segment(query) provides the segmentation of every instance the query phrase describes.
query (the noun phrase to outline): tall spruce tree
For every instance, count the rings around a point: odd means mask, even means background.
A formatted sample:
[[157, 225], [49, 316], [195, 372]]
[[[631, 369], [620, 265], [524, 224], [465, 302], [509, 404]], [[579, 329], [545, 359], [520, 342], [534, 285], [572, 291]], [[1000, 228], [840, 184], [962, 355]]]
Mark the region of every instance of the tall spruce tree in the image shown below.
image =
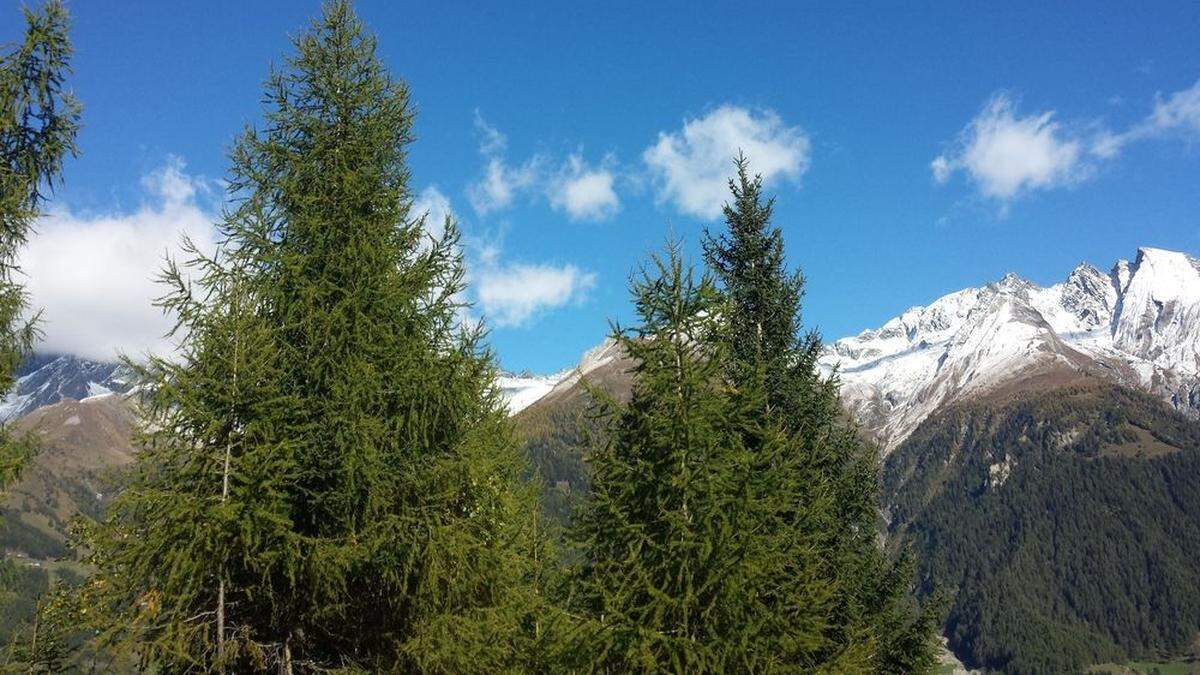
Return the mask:
[[878, 463], [876, 449], [863, 442], [841, 408], [836, 377], [823, 377], [816, 365], [823, 344], [817, 331], [802, 332], [801, 304], [805, 282], [801, 273], [787, 271], [782, 232], [771, 224], [774, 199], [763, 200], [761, 176], [750, 176], [748, 160], [741, 154], [735, 159], [736, 177], [729, 182], [733, 200], [724, 207], [727, 233], [705, 236], [705, 261], [721, 283], [721, 292], [726, 299], [722, 340], [731, 357], [725, 375], [734, 386], [763, 389], [761, 415], [791, 436], [795, 450], [810, 458], [820, 471], [810, 479], [828, 487], [832, 508], [802, 506], [810, 514], [806, 522], [781, 522], [780, 538], [792, 539], [801, 528], [809, 548], [796, 553], [821, 558], [834, 597], [824, 634], [826, 658], [835, 659], [868, 644], [865, 669], [875, 672], [918, 672], [932, 668], [937, 624], [934, 604], [920, 612], [909, 596], [911, 577], [906, 557], [890, 559], [878, 542]]
[[192, 250], [190, 269], [168, 265], [164, 306], [178, 318], [179, 355], [146, 365], [145, 421], [137, 477], [89, 537], [99, 573], [88, 588], [101, 612], [105, 639], [134, 647], [142, 667], [171, 671], [248, 671], [493, 672], [532, 668], [541, 630], [534, 555], [538, 553], [535, 490], [521, 482], [523, 463], [494, 381], [496, 369], [478, 328], [462, 328], [463, 267], [455, 224], [447, 218], [442, 236], [430, 237], [424, 215], [413, 213], [405, 149], [411, 141], [413, 116], [406, 85], [390, 77], [376, 55], [376, 43], [343, 0], [327, 4], [322, 18], [294, 41], [297, 54], [268, 79], [265, 129], [245, 131], [232, 152], [230, 207], [219, 227], [222, 243], [215, 256]]
[[[61, 178], [64, 158], [76, 152], [75, 138], [79, 127], [80, 105], [66, 88], [72, 51], [68, 33], [69, 15], [61, 2], [51, 0], [39, 10], [25, 8], [26, 29], [24, 39], [0, 57], [0, 391], [8, 391], [14, 383], [16, 370], [30, 352], [38, 335], [36, 317], [29, 319], [27, 297], [20, 281], [17, 258], [39, 213], [40, 205]], [[14, 438], [0, 428], [0, 488], [12, 481], [33, 449], [28, 440]]]
[[724, 376], [732, 356], [722, 335], [725, 307], [708, 276], [695, 280], [674, 246], [631, 285], [640, 325], [632, 330], [614, 330], [614, 337], [635, 362], [632, 399], [624, 406], [608, 399], [603, 405], [604, 442], [590, 453], [592, 494], [571, 531], [579, 550], [575, 602], [585, 617], [574, 666], [606, 672], [796, 672], [825, 667], [843, 672], [856, 671], [864, 659], [862, 651], [845, 650], [836, 660], [827, 659], [827, 624], [834, 607], [824, 559], [798, 553], [813, 544], [802, 536], [829, 504], [810, 456], [797, 452], [789, 433], [761, 414], [767, 390], [756, 380], [736, 387]]

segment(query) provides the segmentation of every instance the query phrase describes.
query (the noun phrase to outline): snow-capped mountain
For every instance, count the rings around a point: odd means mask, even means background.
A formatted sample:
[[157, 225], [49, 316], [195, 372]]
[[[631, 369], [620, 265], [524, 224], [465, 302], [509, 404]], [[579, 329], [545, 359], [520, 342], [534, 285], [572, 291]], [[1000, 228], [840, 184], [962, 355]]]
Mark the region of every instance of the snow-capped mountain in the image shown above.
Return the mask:
[[1132, 263], [1121, 259], [1107, 275], [1086, 263], [1079, 265], [1064, 282], [1043, 288], [1011, 274], [992, 284], [951, 293], [923, 307], [914, 307], [880, 327], [829, 344], [820, 362], [824, 368], [840, 372], [843, 398], [859, 420], [872, 432], [887, 452], [897, 445], [934, 411], [945, 404], [998, 389], [1014, 380], [1042, 376], [1058, 380], [1077, 374], [1100, 375], [1159, 394], [1179, 409], [1200, 415], [1200, 261], [1183, 253], [1142, 247]]
[[[20, 368], [16, 384], [0, 403], [0, 421], [16, 419], [40, 407], [57, 403], [65, 398], [80, 400], [112, 393], [127, 393], [132, 385], [130, 374], [122, 364], [93, 361], [70, 355], [35, 355]], [[575, 371], [567, 370], [554, 375], [542, 376], [525, 373], [517, 374], [503, 373], [497, 380], [510, 413], [514, 414], [542, 397]]]
[[[889, 452], [940, 406], [998, 389], [1017, 380], [1044, 376], [1049, 384], [1077, 374], [1100, 375], [1158, 394], [1178, 408], [1200, 416], [1200, 260], [1178, 252], [1142, 247], [1133, 262], [1118, 261], [1107, 274], [1084, 262], [1061, 283], [1044, 288], [1011, 274], [993, 283], [948, 294], [925, 306], [915, 307], [879, 327], [829, 344], [820, 362], [823, 368], [840, 372], [843, 399], [857, 418]], [[0, 419], [12, 419], [57, 400], [129, 391], [128, 373], [118, 364], [99, 363], [71, 356], [37, 356], [22, 369], [18, 383], [0, 405]], [[608, 370], [622, 370], [620, 349], [607, 339], [583, 355], [578, 366], [549, 376], [503, 373], [498, 382], [511, 415], [537, 402], [574, 389], [584, 375], [621, 379]]]
[[562, 375], [540, 376], [526, 373], [516, 374], [504, 372], [498, 377], [497, 384], [500, 388], [510, 414], [515, 414], [545, 396], [561, 379]]
[[510, 414], [515, 414], [551, 394], [569, 390], [584, 376], [600, 368], [616, 361], [620, 355], [620, 350], [612, 339], [608, 338], [595, 347], [586, 352], [576, 366], [549, 376], [502, 374], [498, 381], [506, 400]]
[[15, 419], [39, 407], [56, 403], [64, 398], [83, 399], [94, 396], [127, 392], [131, 386], [130, 372], [120, 364], [92, 361], [69, 355], [34, 355], [19, 369], [17, 383], [0, 404], [0, 421]]

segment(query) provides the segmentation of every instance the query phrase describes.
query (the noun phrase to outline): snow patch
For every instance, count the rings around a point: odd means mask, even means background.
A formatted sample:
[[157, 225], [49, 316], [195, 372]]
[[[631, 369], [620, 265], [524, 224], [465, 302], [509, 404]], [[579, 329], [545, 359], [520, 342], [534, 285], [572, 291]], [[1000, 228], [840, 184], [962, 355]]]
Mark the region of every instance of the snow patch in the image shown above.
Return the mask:
[[533, 376], [522, 376], [505, 374], [498, 378], [497, 383], [501, 390], [510, 415], [515, 414], [537, 401], [551, 391], [558, 381], [556, 376], [543, 377]]

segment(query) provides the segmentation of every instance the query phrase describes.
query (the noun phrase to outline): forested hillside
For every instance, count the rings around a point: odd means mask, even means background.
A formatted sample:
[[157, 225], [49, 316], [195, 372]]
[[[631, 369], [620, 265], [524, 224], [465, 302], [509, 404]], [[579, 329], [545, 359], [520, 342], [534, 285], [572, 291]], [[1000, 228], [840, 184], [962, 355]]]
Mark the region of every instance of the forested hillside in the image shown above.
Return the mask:
[[883, 485], [893, 541], [911, 543], [917, 550], [923, 593], [943, 588], [951, 600], [946, 632], [956, 653], [972, 666], [1008, 672], [1053, 673], [1077, 671], [1089, 664], [1179, 653], [1191, 648], [1200, 624], [1200, 426], [1150, 396], [1099, 382], [955, 406], [924, 423], [887, 461]]

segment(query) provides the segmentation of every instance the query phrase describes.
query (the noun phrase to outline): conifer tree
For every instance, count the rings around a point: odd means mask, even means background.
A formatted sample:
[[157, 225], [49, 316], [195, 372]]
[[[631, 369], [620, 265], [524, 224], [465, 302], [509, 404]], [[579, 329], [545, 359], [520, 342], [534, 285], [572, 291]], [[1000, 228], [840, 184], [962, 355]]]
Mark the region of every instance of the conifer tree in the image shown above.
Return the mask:
[[917, 672], [931, 668], [936, 624], [933, 605], [920, 613], [909, 598], [911, 571], [905, 558], [889, 559], [878, 544], [878, 463], [875, 449], [862, 441], [841, 408], [836, 377], [823, 377], [816, 365], [823, 344], [817, 331], [802, 332], [801, 304], [805, 282], [801, 272], [788, 273], [781, 230], [771, 224], [774, 199], [763, 200], [761, 176], [750, 177], [748, 160], [741, 154], [735, 159], [736, 177], [729, 182], [733, 200], [723, 208], [728, 232], [717, 236], [707, 233], [704, 244], [706, 262], [721, 283], [721, 293], [726, 299], [722, 340], [731, 357], [725, 375], [735, 387], [763, 388], [761, 415], [791, 436], [795, 451], [806, 455], [820, 470], [806, 479], [826, 486], [832, 501], [828, 506], [802, 505], [809, 522], [784, 522], [778, 536], [791, 540], [800, 529], [808, 548], [795, 554], [821, 558], [833, 596], [823, 650], [831, 660], [868, 646], [867, 669], [876, 672]]
[[74, 652], [73, 634], [80, 623], [80, 609], [77, 602], [79, 596], [59, 581], [37, 601], [33, 618], [15, 632], [4, 656], [3, 672], [46, 673], [68, 672]]
[[804, 671], [823, 665], [854, 671], [856, 654], [831, 664], [813, 660], [823, 650], [831, 598], [818, 557], [792, 555], [806, 543], [773, 536], [784, 523], [806, 518], [799, 505], [819, 507], [826, 498], [806, 478], [816, 470], [807, 456], [796, 452], [788, 435], [760, 415], [766, 390], [753, 380], [744, 387], [733, 386], [724, 376], [731, 357], [721, 334], [724, 308], [708, 276], [695, 280], [674, 246], [631, 285], [640, 326], [613, 334], [635, 363], [633, 393], [628, 405], [604, 402], [605, 440], [590, 455], [592, 494], [571, 532], [579, 551], [575, 600], [586, 619], [576, 651], [583, 661], [574, 666], [605, 672], [750, 672]]
[[[75, 154], [81, 107], [66, 88], [72, 52], [69, 36], [69, 15], [61, 2], [50, 0], [40, 10], [24, 9], [26, 28], [23, 39], [0, 57], [0, 392], [12, 389], [17, 369], [31, 351], [38, 336], [37, 316], [27, 317], [30, 309], [16, 262], [44, 202], [61, 179], [65, 156]], [[53, 592], [38, 600], [38, 609], [30, 624], [18, 631], [6, 651], [5, 664], [30, 672], [58, 672], [66, 659], [65, 626], [61, 594]], [[6, 425], [0, 425], [0, 490], [12, 483], [38, 447], [33, 436], [14, 436]], [[0, 585], [7, 584], [7, 568], [15, 563], [6, 559], [0, 562]]]
[[295, 40], [296, 54], [268, 80], [265, 129], [245, 131], [232, 151], [230, 205], [219, 227], [222, 244], [213, 256], [192, 248], [188, 267], [167, 266], [164, 305], [178, 320], [179, 354], [146, 365], [145, 421], [136, 479], [89, 537], [99, 572], [87, 590], [104, 611], [100, 627], [109, 641], [134, 647], [143, 668], [178, 671], [496, 672], [533, 667], [540, 636], [535, 489], [521, 482], [524, 466], [494, 381], [496, 369], [479, 327], [464, 327], [458, 297], [464, 282], [456, 226], [447, 218], [442, 236], [431, 237], [423, 214], [414, 213], [405, 158], [414, 122], [406, 85], [390, 77], [375, 53], [375, 43], [344, 0], [326, 4], [322, 18]]
[[[27, 319], [27, 297], [18, 275], [17, 258], [39, 213], [39, 207], [61, 178], [64, 157], [76, 154], [75, 140], [79, 125], [80, 106], [66, 88], [72, 50], [68, 34], [69, 16], [61, 2], [50, 0], [39, 10], [25, 9], [26, 30], [22, 41], [0, 57], [0, 391], [7, 391], [13, 386], [16, 370], [31, 351], [38, 334], [36, 318]], [[0, 429], [0, 488], [12, 481], [33, 448], [28, 440], [12, 438], [5, 429]]]

